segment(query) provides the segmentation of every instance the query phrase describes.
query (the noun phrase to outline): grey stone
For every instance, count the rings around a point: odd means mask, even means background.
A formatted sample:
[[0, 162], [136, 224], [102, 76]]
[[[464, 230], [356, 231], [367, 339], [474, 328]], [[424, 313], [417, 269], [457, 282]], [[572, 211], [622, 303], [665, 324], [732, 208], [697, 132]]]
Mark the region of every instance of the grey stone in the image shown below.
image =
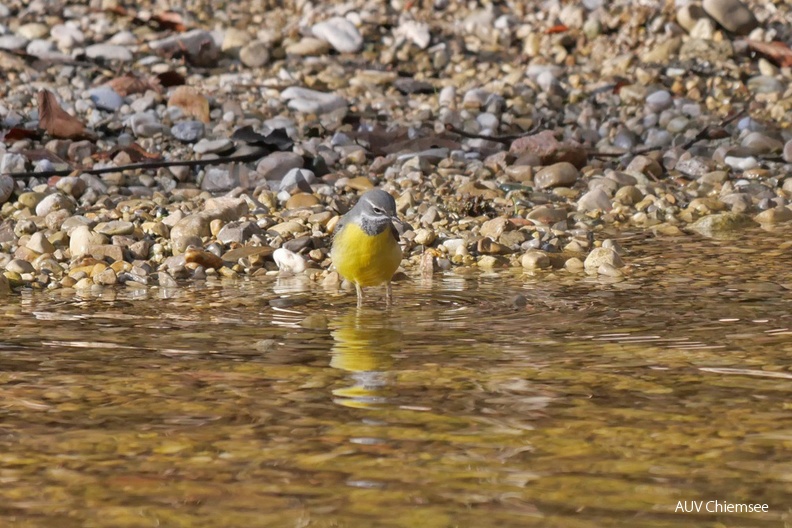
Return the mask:
[[738, 0], [703, 0], [702, 5], [705, 12], [726, 29], [734, 33], [741, 35], [746, 35], [758, 26], [758, 21], [750, 9], [744, 4]]
[[115, 61], [128, 62], [133, 59], [133, 54], [129, 49], [123, 46], [110, 44], [94, 44], [85, 48], [85, 53], [88, 58], [95, 59], [101, 59], [109, 61]]
[[233, 142], [227, 138], [220, 138], [212, 140], [203, 138], [194, 145], [193, 151], [199, 154], [220, 153], [227, 151], [233, 147]]
[[134, 134], [139, 137], [151, 137], [162, 132], [164, 128], [155, 112], [150, 111], [134, 113], [124, 121], [129, 126]]
[[291, 191], [297, 188], [307, 192], [311, 192], [310, 185], [315, 182], [316, 178], [314, 173], [307, 169], [300, 169], [296, 168], [288, 171], [279, 184], [278, 191]]
[[102, 86], [89, 90], [88, 95], [98, 109], [113, 112], [119, 110], [124, 103], [123, 98], [114, 90], [108, 86]]
[[0, 204], [5, 203], [10, 197], [15, 187], [14, 179], [7, 175], [2, 174], [0, 177]]
[[263, 236], [263, 231], [256, 223], [248, 221], [242, 222], [233, 222], [225, 225], [218, 233], [216, 237], [218, 241], [227, 244], [233, 242], [242, 243], [248, 240], [254, 235]]
[[205, 130], [205, 125], [201, 122], [192, 120], [190, 121], [182, 121], [174, 125], [171, 129], [171, 134], [178, 140], [187, 143], [193, 143], [199, 140], [204, 136]]
[[297, 168], [302, 168], [304, 164], [304, 158], [300, 155], [294, 152], [274, 152], [259, 161], [256, 167], [256, 173], [265, 179], [270, 180], [280, 180], [291, 170]]
[[210, 192], [218, 192], [227, 191], [240, 185], [239, 179], [236, 173], [226, 168], [220, 167], [207, 167], [201, 182], [201, 189]]
[[5, 174], [17, 172], [25, 172], [26, 170], [27, 158], [21, 154], [12, 152], [5, 152], [2, 156], [2, 161], [0, 161], [0, 173]]
[[666, 90], [659, 90], [646, 96], [646, 107], [653, 112], [657, 113], [670, 108], [674, 103], [673, 97], [671, 97], [671, 93]]
[[24, 37], [17, 35], [2, 35], [0, 38], [0, 49], [12, 51], [19, 51], [25, 49], [29, 42], [29, 40]]
[[260, 67], [268, 63], [270, 59], [269, 46], [258, 40], [256, 40], [247, 44], [240, 49], [239, 56], [241, 63], [250, 68], [255, 68]]

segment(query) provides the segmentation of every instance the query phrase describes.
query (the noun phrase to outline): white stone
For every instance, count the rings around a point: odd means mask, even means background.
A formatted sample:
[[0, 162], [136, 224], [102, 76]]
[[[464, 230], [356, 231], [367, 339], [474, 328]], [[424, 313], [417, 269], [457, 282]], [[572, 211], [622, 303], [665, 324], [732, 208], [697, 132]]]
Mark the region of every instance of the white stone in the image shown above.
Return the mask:
[[311, 28], [314, 36], [329, 43], [333, 48], [342, 53], [353, 53], [359, 51], [363, 45], [363, 39], [360, 33], [353, 23], [342, 17], [334, 17], [330, 19], [316, 24]]
[[410, 20], [408, 20], [400, 24], [394, 31], [394, 35], [403, 38], [412, 42], [420, 49], [426, 49], [429, 45], [431, 41], [431, 35], [428, 24]]
[[302, 273], [306, 268], [306, 262], [302, 256], [285, 248], [277, 248], [273, 254], [273, 258], [280, 271], [295, 273]]
[[289, 101], [288, 106], [294, 110], [305, 113], [322, 114], [331, 112], [338, 109], [343, 108], [347, 105], [346, 101], [341, 97], [332, 93], [327, 93], [300, 87], [289, 87], [281, 93], [281, 97], [285, 100]]

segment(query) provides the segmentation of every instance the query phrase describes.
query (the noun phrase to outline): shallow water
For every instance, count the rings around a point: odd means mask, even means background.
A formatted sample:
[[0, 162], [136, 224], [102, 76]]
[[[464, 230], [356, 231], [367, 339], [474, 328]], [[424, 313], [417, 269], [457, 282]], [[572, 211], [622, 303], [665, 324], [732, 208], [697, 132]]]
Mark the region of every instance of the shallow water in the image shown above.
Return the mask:
[[[626, 277], [604, 280], [559, 272], [534, 276], [511, 273], [438, 276], [430, 283], [417, 280], [397, 285], [395, 306], [386, 312], [380, 292], [372, 291], [366, 308], [357, 310], [353, 293], [330, 292], [294, 279], [198, 284], [174, 291], [106, 292], [98, 297], [74, 292], [24, 293], [3, 300], [0, 321], [0, 526], [85, 527], [215, 527], [290, 526], [410, 527], [791, 526], [792, 485], [792, 292], [792, 257], [783, 235], [756, 231], [736, 240], [624, 238]], [[675, 513], [679, 500], [768, 504], [768, 513]], [[512, 302], [516, 293], [525, 296], [525, 307]]]

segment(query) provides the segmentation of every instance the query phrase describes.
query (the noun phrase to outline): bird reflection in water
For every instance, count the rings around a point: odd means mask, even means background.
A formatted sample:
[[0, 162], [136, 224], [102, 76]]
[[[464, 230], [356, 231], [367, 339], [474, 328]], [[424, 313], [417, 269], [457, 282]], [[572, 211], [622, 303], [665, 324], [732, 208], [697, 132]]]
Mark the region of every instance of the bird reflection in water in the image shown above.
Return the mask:
[[350, 373], [351, 386], [333, 390], [334, 401], [341, 405], [358, 408], [378, 408], [388, 404], [388, 390], [390, 372], [393, 362], [393, 355], [401, 351], [403, 335], [395, 326], [387, 315], [381, 311], [373, 309], [355, 309], [330, 322], [331, 334], [334, 340], [331, 352], [330, 366]]

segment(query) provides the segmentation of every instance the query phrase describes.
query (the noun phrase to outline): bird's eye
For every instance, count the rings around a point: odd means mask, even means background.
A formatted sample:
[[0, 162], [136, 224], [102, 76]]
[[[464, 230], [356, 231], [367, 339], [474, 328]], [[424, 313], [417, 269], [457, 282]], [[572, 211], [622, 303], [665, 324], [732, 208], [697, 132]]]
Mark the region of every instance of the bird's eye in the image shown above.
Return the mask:
[[373, 207], [373, 212], [377, 214], [384, 214], [384, 210], [380, 208], [376, 207]]

